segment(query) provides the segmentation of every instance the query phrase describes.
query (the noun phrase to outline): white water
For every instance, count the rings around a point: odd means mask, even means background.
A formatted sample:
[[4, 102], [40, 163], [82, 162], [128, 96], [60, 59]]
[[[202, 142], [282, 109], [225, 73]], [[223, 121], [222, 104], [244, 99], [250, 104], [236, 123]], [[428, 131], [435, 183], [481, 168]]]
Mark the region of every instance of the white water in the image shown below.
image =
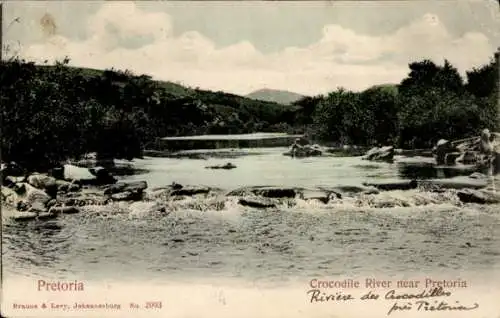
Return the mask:
[[[217, 196], [164, 202], [169, 213], [144, 212], [144, 206], [119, 204], [108, 207], [92, 207], [76, 215], [67, 215], [55, 220], [24, 223], [5, 223], [2, 234], [3, 250], [4, 297], [9, 316], [114, 315], [118, 316], [209, 317], [385, 317], [390, 303], [384, 302], [345, 304], [326, 303], [309, 304], [307, 294], [309, 281], [314, 278], [337, 279], [374, 277], [378, 279], [394, 279], [431, 277], [435, 279], [460, 278], [469, 282], [470, 287], [453, 291], [461, 302], [479, 301], [482, 310], [451, 315], [459, 317], [495, 317], [497, 289], [493, 288], [500, 271], [500, 219], [498, 206], [461, 205], [451, 191], [440, 194], [416, 190], [386, 192], [376, 195], [356, 196], [324, 204], [295, 199], [285, 200], [275, 209], [259, 210], [240, 206], [235, 198]], [[278, 185], [307, 187], [358, 186], [365, 181], [406, 179], [419, 173], [400, 164], [374, 163], [351, 158], [319, 158], [293, 159], [280, 155], [285, 149], [265, 149], [264, 154], [228, 159], [201, 160], [150, 158], [136, 161], [137, 168], [149, 169], [149, 173], [126, 177], [125, 180], [146, 180], [151, 188], [176, 182], [187, 185], [209, 185], [227, 190], [250, 185]], [[131, 301], [162, 300], [163, 310], [133, 312], [128, 309], [117, 312], [105, 311], [70, 312], [42, 311], [13, 311], [9, 304], [40, 299], [70, 302], [86, 300], [120, 302], [124, 305]], [[83, 281], [88, 286], [85, 293], [40, 293], [35, 289], [38, 278]], [[203, 167], [229, 162], [238, 166], [232, 170], [211, 170]], [[399, 317], [418, 313], [410, 312], [393, 314]], [[423, 314], [442, 317], [451, 316], [446, 312], [439, 315]]]

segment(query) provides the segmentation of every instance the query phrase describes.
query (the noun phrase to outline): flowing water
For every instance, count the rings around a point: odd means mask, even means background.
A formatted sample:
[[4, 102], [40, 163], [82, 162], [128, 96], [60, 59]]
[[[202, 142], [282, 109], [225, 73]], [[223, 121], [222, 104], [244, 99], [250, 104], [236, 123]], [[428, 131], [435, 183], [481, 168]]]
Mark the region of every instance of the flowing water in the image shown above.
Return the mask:
[[[17, 222], [4, 221], [2, 236], [3, 277], [29, 280], [39, 277], [56, 279], [118, 282], [123, 285], [140, 281], [142, 285], [178, 282], [177, 292], [186, 286], [220, 283], [227, 291], [232, 282], [240, 287], [270, 286], [277, 288], [301, 281], [305, 291], [309, 279], [321, 277], [381, 277], [390, 278], [413, 277], [460, 278], [465, 280], [480, 279], [491, 282], [500, 272], [500, 211], [498, 205], [460, 204], [453, 192], [435, 193], [418, 190], [385, 192], [375, 195], [364, 195], [324, 204], [319, 202], [294, 199], [274, 209], [261, 210], [240, 206], [235, 199], [222, 196], [202, 199], [192, 198], [168, 202], [168, 213], [143, 213], [122, 205], [92, 210], [47, 221]], [[309, 187], [358, 186], [367, 181], [446, 177], [471, 174], [467, 166], [462, 170], [435, 169], [430, 158], [398, 158], [395, 163], [374, 163], [355, 158], [326, 157], [294, 159], [282, 155], [286, 148], [248, 149], [248, 155], [230, 158], [210, 158], [206, 160], [161, 158], [147, 158], [135, 161], [134, 165], [145, 173], [122, 177], [126, 180], [146, 180], [150, 188], [165, 186], [174, 182], [187, 185], [204, 185], [229, 190], [248, 185], [265, 185]], [[231, 170], [210, 170], [204, 166], [223, 164], [230, 161], [238, 167]], [[204, 312], [201, 316], [221, 316]]]

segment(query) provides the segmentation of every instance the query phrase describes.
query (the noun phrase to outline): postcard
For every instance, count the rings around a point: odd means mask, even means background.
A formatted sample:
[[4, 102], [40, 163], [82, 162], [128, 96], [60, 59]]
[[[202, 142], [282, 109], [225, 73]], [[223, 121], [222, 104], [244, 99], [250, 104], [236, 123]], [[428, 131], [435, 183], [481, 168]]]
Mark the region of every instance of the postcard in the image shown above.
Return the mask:
[[432, 317], [500, 318], [500, 32], [500, 14], [498, 1], [182, 1], [15, 1], [1, 2], [1, 234], [2, 238], [1, 313], [2, 317], [92, 317], [245, 318], [310, 317], [315, 318]]

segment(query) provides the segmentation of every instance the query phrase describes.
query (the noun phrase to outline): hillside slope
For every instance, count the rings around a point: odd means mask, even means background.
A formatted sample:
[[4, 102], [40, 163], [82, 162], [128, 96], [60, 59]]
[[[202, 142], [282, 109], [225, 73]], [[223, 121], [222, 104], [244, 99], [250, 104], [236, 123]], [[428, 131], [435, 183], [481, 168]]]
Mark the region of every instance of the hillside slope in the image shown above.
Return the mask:
[[246, 97], [254, 99], [259, 100], [278, 103], [288, 105], [304, 97], [303, 95], [296, 93], [282, 90], [266, 89], [261, 89], [246, 95]]

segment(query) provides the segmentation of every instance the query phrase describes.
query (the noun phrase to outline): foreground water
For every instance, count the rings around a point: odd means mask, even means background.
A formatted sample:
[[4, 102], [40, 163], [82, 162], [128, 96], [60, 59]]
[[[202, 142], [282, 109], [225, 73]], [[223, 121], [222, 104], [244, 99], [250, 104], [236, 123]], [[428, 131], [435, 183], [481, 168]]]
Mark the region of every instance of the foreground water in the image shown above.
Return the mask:
[[[184, 286], [219, 283], [226, 288], [234, 281], [239, 286], [273, 285], [277, 288], [300, 281], [306, 287], [307, 281], [315, 277], [423, 277], [477, 279], [490, 283], [500, 276], [500, 219], [499, 206], [461, 205], [443, 193], [439, 198], [434, 194], [414, 190], [410, 191], [393, 191], [366, 198], [327, 204], [297, 200], [291, 205], [284, 204], [277, 209], [259, 210], [239, 206], [235, 199], [215, 198], [206, 200], [188, 199], [170, 203], [168, 214], [144, 214], [126, 209], [102, 210], [65, 216], [55, 220], [24, 223], [4, 222], [2, 236], [3, 279], [33, 279], [37, 277], [72, 280], [119, 282], [123, 286], [136, 281], [143, 285], [178, 282]], [[151, 188], [173, 183], [213, 186], [227, 190], [248, 185], [322, 186], [358, 186], [365, 181], [444, 177], [471, 173], [466, 167], [460, 172], [432, 168], [429, 158], [398, 158], [394, 164], [368, 162], [355, 158], [317, 158], [293, 159], [281, 155], [284, 149], [252, 149], [250, 155], [228, 159], [216, 158], [205, 160], [146, 158], [135, 162], [136, 167], [148, 172], [122, 178], [126, 180], [146, 180]], [[230, 161], [238, 167], [232, 170], [218, 170], [204, 169], [209, 165], [222, 164]]]

